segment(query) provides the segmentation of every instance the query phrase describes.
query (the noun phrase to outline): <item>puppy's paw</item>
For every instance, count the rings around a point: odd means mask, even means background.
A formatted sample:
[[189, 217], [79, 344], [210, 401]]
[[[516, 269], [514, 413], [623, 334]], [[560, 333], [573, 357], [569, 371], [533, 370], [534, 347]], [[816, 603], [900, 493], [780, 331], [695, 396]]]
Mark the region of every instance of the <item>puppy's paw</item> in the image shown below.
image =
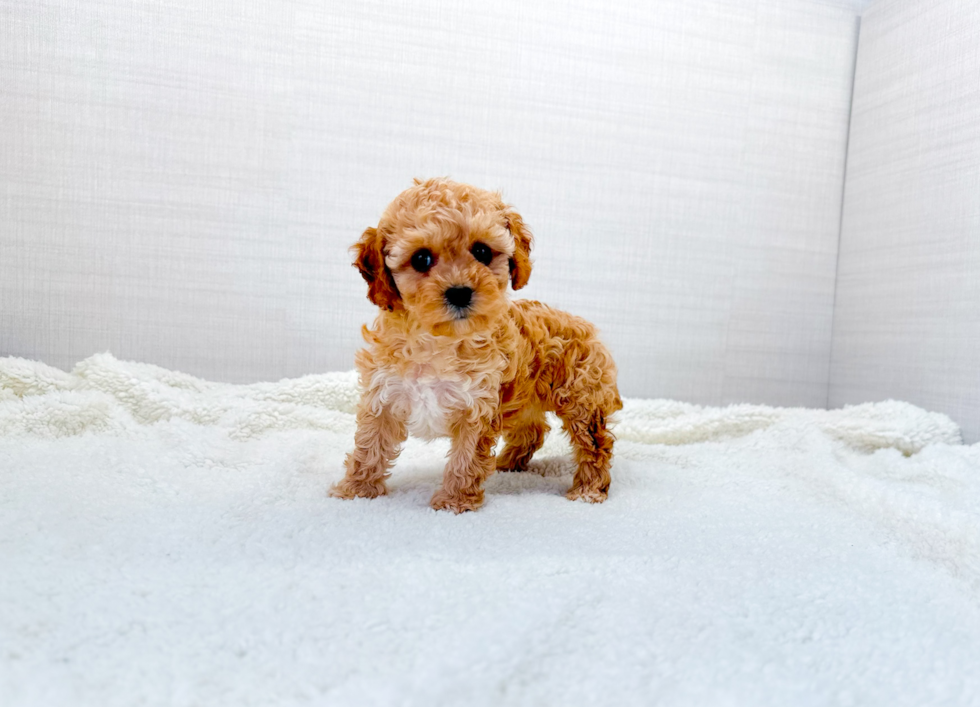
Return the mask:
[[566, 493], [566, 498], [573, 501], [584, 501], [590, 503], [601, 503], [607, 499], [608, 493], [598, 488], [583, 487], [574, 487]]
[[482, 491], [478, 494], [462, 494], [452, 495], [440, 488], [433, 496], [430, 502], [430, 506], [436, 510], [448, 510], [458, 514], [468, 511], [473, 511], [479, 508], [483, 502], [483, 495]]
[[376, 482], [357, 481], [345, 478], [333, 486], [328, 493], [330, 497], [348, 500], [355, 498], [375, 498], [379, 496], [387, 495], [388, 490], [386, 484], [383, 480]]

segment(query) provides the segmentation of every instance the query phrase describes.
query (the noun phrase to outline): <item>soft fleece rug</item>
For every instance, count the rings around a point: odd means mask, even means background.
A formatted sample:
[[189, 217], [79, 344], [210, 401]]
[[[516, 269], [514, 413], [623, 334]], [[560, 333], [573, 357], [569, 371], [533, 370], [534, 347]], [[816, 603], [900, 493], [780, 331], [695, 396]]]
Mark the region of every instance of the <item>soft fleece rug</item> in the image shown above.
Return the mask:
[[742, 406], [713, 409], [665, 401], [629, 400], [621, 416], [610, 500], [596, 506], [564, 500], [571, 472], [564, 440], [553, 433], [532, 472], [492, 477], [483, 510], [459, 516], [431, 511], [426, 504], [439, 480], [447, 444], [408, 442], [383, 500], [343, 502], [326, 497], [353, 439], [354, 375], [331, 374], [246, 386], [218, 384], [103, 354], [83, 361], [69, 374], [25, 359], [0, 359], [0, 705], [693, 705], [906, 705], [980, 704], [980, 445], [963, 446], [951, 420], [896, 401], [825, 411]]

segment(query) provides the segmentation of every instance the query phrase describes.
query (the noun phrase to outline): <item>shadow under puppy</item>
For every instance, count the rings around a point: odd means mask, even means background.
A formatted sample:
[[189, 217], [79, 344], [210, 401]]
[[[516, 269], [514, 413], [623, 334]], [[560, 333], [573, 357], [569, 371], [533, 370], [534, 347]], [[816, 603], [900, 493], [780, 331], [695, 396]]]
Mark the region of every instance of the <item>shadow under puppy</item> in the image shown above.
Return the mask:
[[[495, 470], [524, 471], [549, 430], [544, 413], [556, 412], [572, 442], [577, 468], [568, 499], [601, 502], [607, 497], [614, 437], [607, 428], [608, 417], [623, 406], [616, 385], [616, 366], [590, 322], [533, 301], [510, 301], [507, 285], [519, 290], [530, 278], [532, 236], [519, 215], [495, 193], [446, 180], [416, 181], [389, 205], [376, 228], [368, 228], [355, 245], [356, 266], [368, 284], [368, 298], [382, 310], [371, 328], [362, 328], [367, 346], [355, 355], [362, 395], [358, 409], [354, 451], [345, 458], [346, 475], [330, 493], [339, 498], [374, 497], [387, 493], [386, 477], [408, 433], [426, 439], [448, 437], [452, 440], [441, 488], [432, 496], [431, 507], [459, 512], [477, 509], [483, 502], [483, 483]], [[495, 461], [494, 447], [501, 434], [507, 444]]]

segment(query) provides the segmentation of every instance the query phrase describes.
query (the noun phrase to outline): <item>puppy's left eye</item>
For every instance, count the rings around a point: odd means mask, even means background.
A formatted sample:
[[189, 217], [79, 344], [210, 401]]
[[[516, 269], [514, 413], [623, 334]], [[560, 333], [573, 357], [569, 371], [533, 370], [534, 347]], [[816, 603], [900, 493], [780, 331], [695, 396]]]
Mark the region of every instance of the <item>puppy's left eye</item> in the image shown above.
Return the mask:
[[493, 259], [493, 253], [489, 246], [481, 242], [477, 242], [472, 246], [471, 251], [472, 254], [476, 260], [485, 265], [489, 265]]

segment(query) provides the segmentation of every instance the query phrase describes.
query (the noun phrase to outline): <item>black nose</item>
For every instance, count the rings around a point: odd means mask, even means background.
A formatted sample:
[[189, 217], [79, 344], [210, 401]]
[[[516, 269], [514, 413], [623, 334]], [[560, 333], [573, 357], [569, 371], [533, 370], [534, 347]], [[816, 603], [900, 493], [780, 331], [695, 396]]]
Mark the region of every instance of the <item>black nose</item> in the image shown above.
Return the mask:
[[446, 290], [444, 295], [447, 302], [451, 305], [458, 308], [464, 308], [470, 305], [472, 297], [473, 290], [468, 287], [455, 286]]

